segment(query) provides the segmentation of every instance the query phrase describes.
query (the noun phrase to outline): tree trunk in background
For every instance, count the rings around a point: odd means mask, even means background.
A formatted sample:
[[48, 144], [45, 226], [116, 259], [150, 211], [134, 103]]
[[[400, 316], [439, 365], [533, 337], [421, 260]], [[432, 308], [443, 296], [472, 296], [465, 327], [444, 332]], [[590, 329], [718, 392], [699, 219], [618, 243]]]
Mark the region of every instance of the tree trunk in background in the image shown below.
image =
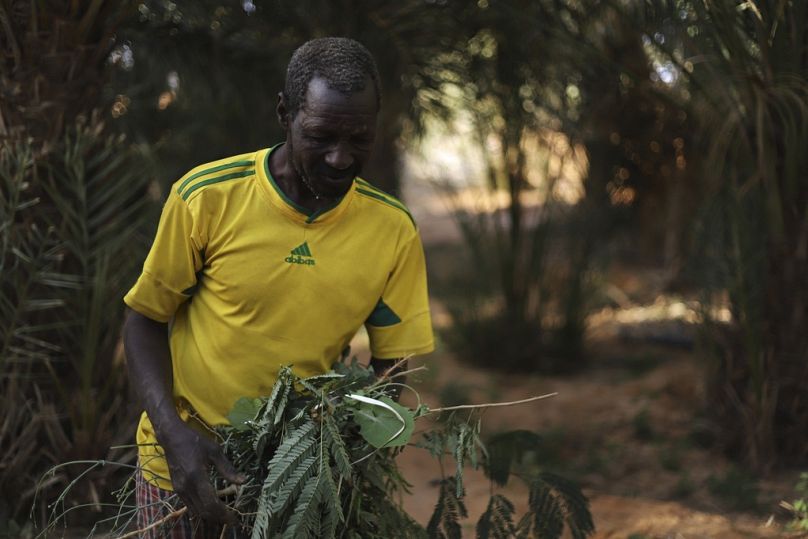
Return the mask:
[[401, 119], [402, 115], [394, 100], [383, 99], [382, 109], [379, 115], [375, 143], [372, 156], [362, 173], [362, 177], [377, 187], [397, 198], [401, 198], [400, 171], [401, 173], [400, 148], [399, 140], [402, 128]]

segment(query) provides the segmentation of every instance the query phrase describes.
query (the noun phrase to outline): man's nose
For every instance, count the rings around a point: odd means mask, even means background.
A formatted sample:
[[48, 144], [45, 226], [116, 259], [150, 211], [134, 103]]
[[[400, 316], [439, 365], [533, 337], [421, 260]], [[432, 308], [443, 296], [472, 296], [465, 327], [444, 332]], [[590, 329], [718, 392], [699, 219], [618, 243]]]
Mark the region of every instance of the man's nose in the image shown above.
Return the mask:
[[354, 164], [354, 157], [344, 143], [339, 143], [328, 152], [325, 157], [326, 163], [331, 167], [338, 170], [346, 170]]

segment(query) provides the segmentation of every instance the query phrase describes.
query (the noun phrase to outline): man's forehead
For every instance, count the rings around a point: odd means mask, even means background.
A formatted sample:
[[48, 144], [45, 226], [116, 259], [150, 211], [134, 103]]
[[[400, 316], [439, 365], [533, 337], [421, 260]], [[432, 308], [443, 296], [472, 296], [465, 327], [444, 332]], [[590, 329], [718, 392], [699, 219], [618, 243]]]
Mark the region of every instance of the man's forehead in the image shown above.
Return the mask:
[[335, 112], [341, 112], [371, 115], [377, 113], [377, 101], [374, 87], [371, 80], [367, 80], [363, 88], [352, 92], [347, 92], [331, 86], [328, 81], [320, 77], [315, 77], [310, 82], [300, 108], [309, 113], [319, 112], [324, 109]]
[[375, 125], [376, 114], [340, 114], [316, 113], [305, 113], [300, 116], [300, 125], [305, 130], [320, 130], [324, 129], [333, 130], [348, 130], [352, 132], [357, 132], [366, 131]]

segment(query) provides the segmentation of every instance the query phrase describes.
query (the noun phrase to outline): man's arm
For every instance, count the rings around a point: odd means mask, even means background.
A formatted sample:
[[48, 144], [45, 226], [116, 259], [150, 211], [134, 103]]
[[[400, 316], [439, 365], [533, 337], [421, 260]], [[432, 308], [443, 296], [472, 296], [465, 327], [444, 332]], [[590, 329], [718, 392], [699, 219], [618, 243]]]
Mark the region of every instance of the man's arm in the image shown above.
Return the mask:
[[236, 517], [218, 498], [207, 474], [208, 466], [214, 465], [222, 476], [229, 481], [240, 484], [244, 481], [215, 442], [201, 435], [183, 422], [177, 413], [173, 397], [173, 378], [167, 324], [155, 321], [128, 308], [124, 329], [124, 339], [129, 377], [136, 390], [154, 428], [157, 439], [164, 450], [175, 491], [193, 514], [206, 520], [218, 522], [232, 522]]

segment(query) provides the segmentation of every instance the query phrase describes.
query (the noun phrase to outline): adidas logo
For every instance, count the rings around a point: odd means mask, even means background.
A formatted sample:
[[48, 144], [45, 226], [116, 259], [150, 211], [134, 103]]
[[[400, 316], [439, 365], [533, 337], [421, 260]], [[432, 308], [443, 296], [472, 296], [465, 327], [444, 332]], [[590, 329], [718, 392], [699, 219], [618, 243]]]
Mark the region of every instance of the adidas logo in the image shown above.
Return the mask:
[[291, 250], [291, 254], [283, 260], [288, 263], [306, 265], [315, 265], [315, 261], [312, 257], [312, 254], [306, 242]]

